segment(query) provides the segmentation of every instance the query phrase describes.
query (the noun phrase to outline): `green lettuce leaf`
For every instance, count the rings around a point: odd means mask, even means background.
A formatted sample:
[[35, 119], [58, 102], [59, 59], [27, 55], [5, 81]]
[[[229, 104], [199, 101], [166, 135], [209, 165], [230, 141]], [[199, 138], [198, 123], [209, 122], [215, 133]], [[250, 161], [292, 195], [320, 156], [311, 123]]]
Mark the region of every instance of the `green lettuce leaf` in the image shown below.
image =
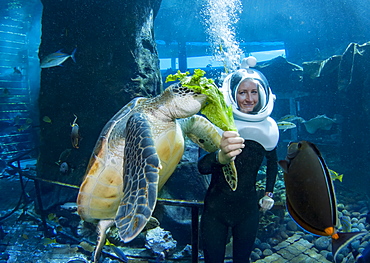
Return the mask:
[[171, 74], [166, 77], [166, 82], [179, 80], [182, 85], [200, 93], [207, 95], [206, 105], [201, 109], [201, 113], [205, 115], [210, 121], [224, 131], [229, 130], [233, 131], [237, 131], [234, 121], [233, 114], [231, 106], [227, 106], [222, 93], [214, 83], [214, 81], [205, 77], [204, 76], [206, 72], [200, 69], [195, 69], [193, 76], [187, 76], [191, 73], [188, 72], [182, 73], [179, 71], [173, 75]]

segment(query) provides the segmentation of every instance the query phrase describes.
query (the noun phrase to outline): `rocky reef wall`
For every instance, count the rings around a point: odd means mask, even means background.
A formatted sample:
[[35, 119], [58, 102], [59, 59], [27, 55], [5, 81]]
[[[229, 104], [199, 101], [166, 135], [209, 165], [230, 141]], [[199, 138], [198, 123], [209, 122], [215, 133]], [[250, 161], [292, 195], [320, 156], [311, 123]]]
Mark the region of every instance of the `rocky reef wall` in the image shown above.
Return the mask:
[[[39, 98], [40, 124], [40, 149], [37, 168], [37, 173], [39, 177], [80, 185], [90, 156], [101, 129], [105, 124], [116, 112], [133, 98], [139, 96], [154, 96], [161, 92], [162, 88], [158, 56], [153, 34], [153, 23], [162, 0], [151, 1], [147, 0], [131, 1], [99, 0], [86, 2], [74, 0], [43, 0], [42, 35], [39, 56], [41, 61], [48, 55], [59, 50], [70, 55], [76, 48], [75, 57], [75, 63], [70, 57], [60, 66], [43, 68], [41, 74], [41, 84]], [[78, 149], [73, 147], [71, 141], [71, 125], [75, 118], [74, 114], [78, 117], [76, 121], [79, 126], [80, 140]], [[57, 161], [68, 163], [68, 171], [62, 174]], [[42, 188], [51, 191], [50, 185], [45, 184]], [[65, 188], [57, 191], [65, 192]], [[78, 192], [73, 190], [72, 196]]]
[[312, 134], [308, 133], [302, 123], [297, 123], [297, 128], [290, 131], [280, 132], [279, 151], [279, 158], [285, 158], [287, 144], [293, 136], [289, 137], [293, 130], [297, 135], [293, 140], [309, 140], [316, 144], [321, 151], [329, 167], [344, 174], [343, 182], [356, 187], [353, 189], [369, 191], [363, 188], [370, 183], [369, 179], [366, 175], [370, 169], [370, 142], [368, 138], [370, 127], [370, 75], [369, 71], [370, 65], [370, 42], [365, 43], [349, 43], [341, 55], [334, 55], [322, 60], [305, 61], [300, 66], [287, 62], [284, 58], [280, 57], [262, 64], [259, 68], [265, 75], [269, 81], [271, 87], [277, 98], [272, 116], [276, 120], [287, 114], [291, 114], [289, 100], [293, 98], [296, 114], [308, 120], [319, 115], [326, 115], [335, 121], [332, 128], [328, 130], [320, 130]]
[[369, 156], [370, 143], [368, 139], [370, 127], [370, 74], [368, 69], [370, 68], [370, 42], [362, 44], [354, 43], [350, 43], [342, 55], [333, 56], [323, 61], [310, 62], [315, 65], [315, 70], [306, 68], [307, 76], [312, 76], [304, 78], [307, 80], [304, 86], [311, 94], [310, 98], [306, 98], [305, 108], [308, 110], [308, 106], [316, 105], [319, 110], [323, 113], [328, 112], [338, 116], [336, 124], [340, 127], [340, 136], [337, 140], [337, 152], [331, 152], [327, 154], [327, 159], [334, 155], [339, 155], [339, 162], [337, 164], [345, 175], [344, 180], [345, 183], [352, 183], [359, 188], [370, 183], [369, 179], [366, 175], [370, 168]]

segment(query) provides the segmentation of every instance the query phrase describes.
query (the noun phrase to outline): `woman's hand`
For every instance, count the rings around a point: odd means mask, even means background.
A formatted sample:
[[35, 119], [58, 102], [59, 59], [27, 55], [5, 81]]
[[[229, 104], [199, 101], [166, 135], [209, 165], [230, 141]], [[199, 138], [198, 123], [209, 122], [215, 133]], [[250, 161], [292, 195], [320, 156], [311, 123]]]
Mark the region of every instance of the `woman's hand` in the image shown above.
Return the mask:
[[220, 145], [220, 149], [217, 154], [218, 154], [218, 161], [222, 164], [227, 164], [230, 162], [235, 160], [236, 156], [240, 154], [242, 150], [245, 146], [244, 143], [244, 139], [240, 137], [238, 133], [234, 131], [225, 131], [222, 136]]
[[259, 204], [261, 207], [261, 209], [259, 209], [263, 212], [267, 212], [266, 211], [271, 209], [272, 208], [274, 204], [274, 200], [270, 197], [266, 195], [259, 200]]

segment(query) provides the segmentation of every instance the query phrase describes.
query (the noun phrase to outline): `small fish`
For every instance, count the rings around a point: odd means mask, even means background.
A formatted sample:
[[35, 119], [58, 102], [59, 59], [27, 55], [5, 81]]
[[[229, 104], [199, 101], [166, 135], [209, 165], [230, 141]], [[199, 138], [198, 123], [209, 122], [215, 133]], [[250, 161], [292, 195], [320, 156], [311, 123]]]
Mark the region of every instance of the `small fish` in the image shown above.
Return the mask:
[[55, 213], [51, 213], [49, 214], [48, 215], [48, 220], [58, 222], [59, 219], [58, 218]]
[[77, 209], [77, 204], [74, 202], [68, 202], [62, 205], [60, 205], [60, 208], [63, 209], [71, 211], [76, 211]]
[[285, 132], [286, 130], [296, 128], [296, 124], [292, 123], [293, 122], [282, 121], [277, 123], [278, 129], [283, 130]]
[[79, 126], [76, 122], [77, 120], [77, 116], [75, 115], [74, 114], [75, 118], [72, 124], [71, 125], [72, 128], [71, 133], [71, 138], [72, 146], [77, 149], [79, 148], [79, 143], [81, 139], [81, 137], [79, 133]]
[[329, 171], [332, 181], [339, 180], [341, 183], [343, 179], [343, 174], [340, 174], [340, 175], [336, 172], [330, 169], [329, 170]]
[[58, 161], [54, 163], [58, 164], [56, 165], [61, 165], [62, 163], [67, 161], [72, 151], [72, 149], [65, 149], [60, 155]]
[[61, 50], [58, 51], [54, 53], [50, 54], [41, 60], [40, 67], [43, 68], [48, 68], [52, 67], [59, 66], [70, 57], [71, 57], [74, 62], [77, 62], [75, 61], [75, 57], [76, 47], [70, 55], [69, 54], [61, 52]]
[[17, 130], [18, 132], [22, 132], [30, 128], [32, 126], [28, 124], [24, 124], [20, 126]]
[[42, 241], [43, 245], [46, 246], [50, 244], [52, 244], [57, 243], [56, 239], [46, 238], [45, 237]]
[[122, 250], [115, 245], [111, 243], [107, 238], [106, 241], [105, 245], [112, 249], [113, 251], [122, 262], [128, 262], [128, 258], [127, 257]]
[[351, 218], [348, 216], [342, 216], [341, 218], [340, 216], [340, 220], [342, 227], [342, 231], [345, 232], [351, 232]]
[[298, 121], [302, 123], [302, 122], [306, 121], [301, 117], [300, 117], [293, 115], [286, 115], [282, 117], [277, 121], [280, 122], [284, 122], [282, 121], [289, 122]]
[[42, 120], [47, 123], [53, 124], [52, 123], [52, 119], [51, 121], [50, 117], [46, 116], [44, 116]]

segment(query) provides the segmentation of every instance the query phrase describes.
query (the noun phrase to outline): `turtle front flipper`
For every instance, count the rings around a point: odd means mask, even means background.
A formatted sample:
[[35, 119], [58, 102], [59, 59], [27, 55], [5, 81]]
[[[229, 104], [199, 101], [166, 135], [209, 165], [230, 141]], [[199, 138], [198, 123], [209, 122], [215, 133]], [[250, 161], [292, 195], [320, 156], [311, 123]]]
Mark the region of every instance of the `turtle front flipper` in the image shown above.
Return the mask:
[[237, 188], [237, 184], [238, 180], [237, 176], [237, 172], [234, 161], [233, 161], [228, 164], [222, 167], [223, 172], [226, 180], [232, 190], [235, 191]]
[[150, 125], [144, 115], [140, 113], [134, 113], [127, 122], [126, 129], [126, 142], [124, 154], [124, 167], [123, 190], [123, 197], [119, 206], [115, 219], [116, 225], [119, 230], [119, 235], [124, 242], [128, 242], [135, 238], [142, 230], [150, 218], [156, 203], [160, 165], [160, 161], [155, 148]]
[[[208, 120], [202, 116], [198, 115], [194, 115], [194, 116], [181, 120], [180, 124], [185, 135], [189, 138], [200, 147], [208, 152], [213, 152], [219, 149], [220, 144], [221, 140], [221, 136], [215, 126]], [[237, 172], [234, 161], [233, 161], [223, 167], [223, 172], [226, 180], [232, 190], [235, 191], [237, 187], [237, 183], [238, 179], [237, 176]]]
[[199, 115], [194, 115], [190, 117], [182, 120], [181, 119], [180, 123], [183, 133], [190, 139], [200, 147], [208, 152], [213, 152], [219, 149], [220, 144], [221, 140], [221, 137], [214, 125], [208, 120], [204, 117]]

